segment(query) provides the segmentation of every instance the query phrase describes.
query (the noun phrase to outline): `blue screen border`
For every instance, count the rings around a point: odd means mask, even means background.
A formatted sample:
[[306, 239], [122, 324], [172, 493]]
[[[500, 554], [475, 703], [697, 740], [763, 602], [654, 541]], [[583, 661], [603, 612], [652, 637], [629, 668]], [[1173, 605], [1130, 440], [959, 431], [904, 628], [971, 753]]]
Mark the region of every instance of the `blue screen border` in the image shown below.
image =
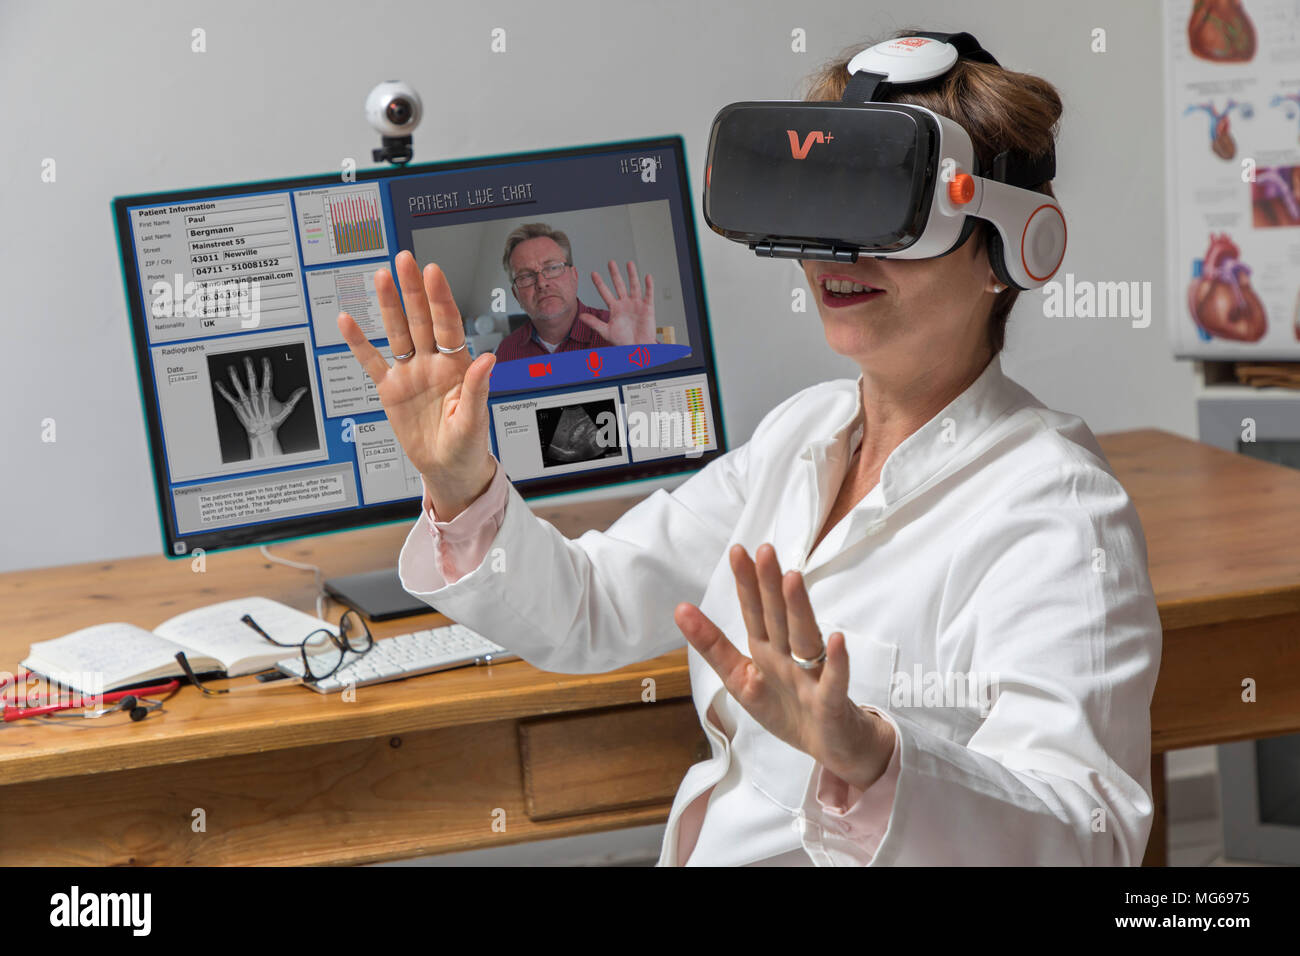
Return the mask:
[[[175, 525], [162, 431], [149, 352], [145, 303], [141, 294], [129, 210], [135, 206], [175, 204], [254, 191], [286, 191], [343, 184], [339, 172], [284, 179], [275, 179], [114, 197], [111, 206], [117, 233], [119, 261], [136, 356], [136, 371], [143, 415], [149, 441], [164, 555], [175, 560], [187, 559], [200, 550], [205, 553], [280, 542], [386, 524], [413, 522], [419, 513], [419, 501], [407, 499], [308, 516], [299, 516], [195, 534], [179, 535]], [[623, 480], [599, 482], [601, 488], [617, 488], [698, 471], [728, 450], [709, 320], [709, 312], [698, 246], [697, 229], [683, 136], [676, 135], [553, 149], [357, 170], [352, 183], [510, 163], [528, 162], [631, 150], [669, 149], [676, 159], [693, 289], [699, 307], [700, 325], [698, 346], [703, 369], [711, 385], [709, 390], [718, 448], [697, 456], [659, 459], [623, 466]], [[521, 483], [517, 489], [524, 498], [547, 498], [571, 495], [597, 486], [589, 472]]]

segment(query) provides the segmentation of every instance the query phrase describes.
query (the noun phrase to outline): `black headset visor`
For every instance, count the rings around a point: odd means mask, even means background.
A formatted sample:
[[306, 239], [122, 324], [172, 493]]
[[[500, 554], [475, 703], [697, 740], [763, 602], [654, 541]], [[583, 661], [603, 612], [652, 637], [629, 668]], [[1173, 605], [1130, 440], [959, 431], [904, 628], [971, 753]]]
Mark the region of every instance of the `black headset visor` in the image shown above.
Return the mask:
[[713, 122], [708, 149], [703, 209], [707, 225], [726, 238], [747, 243], [761, 255], [852, 260], [859, 254], [895, 252], [914, 244], [927, 224], [939, 165], [940, 131], [932, 116], [900, 103], [786, 102], [742, 102], [723, 107]]

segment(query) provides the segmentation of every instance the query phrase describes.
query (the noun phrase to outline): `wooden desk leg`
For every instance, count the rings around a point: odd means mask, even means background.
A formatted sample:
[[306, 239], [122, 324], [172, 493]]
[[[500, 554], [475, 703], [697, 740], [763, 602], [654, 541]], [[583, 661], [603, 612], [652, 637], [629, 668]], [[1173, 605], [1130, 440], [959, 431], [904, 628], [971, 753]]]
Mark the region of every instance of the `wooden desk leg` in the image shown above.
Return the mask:
[[1167, 852], [1168, 837], [1166, 811], [1165, 756], [1162, 752], [1151, 756], [1151, 777], [1154, 812], [1151, 833], [1147, 846], [1142, 866], [1163, 867], [1168, 865]]

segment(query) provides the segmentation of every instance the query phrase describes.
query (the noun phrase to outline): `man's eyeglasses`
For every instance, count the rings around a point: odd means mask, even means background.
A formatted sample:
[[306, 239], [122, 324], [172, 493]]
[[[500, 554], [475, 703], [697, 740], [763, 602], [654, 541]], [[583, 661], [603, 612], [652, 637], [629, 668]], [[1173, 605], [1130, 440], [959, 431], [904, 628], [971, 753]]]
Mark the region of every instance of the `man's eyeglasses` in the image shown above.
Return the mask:
[[[524, 271], [512, 277], [512, 282], [516, 288], [529, 288], [536, 284], [538, 273], [530, 271]], [[571, 263], [552, 263], [544, 266], [540, 274], [547, 279], [554, 279], [563, 273], [567, 268], [571, 267]]]
[[[278, 646], [288, 648], [297, 647], [300, 651], [303, 663], [303, 682], [314, 682], [326, 679], [338, 671], [345, 663], [350, 664], [373, 648], [374, 639], [363, 617], [350, 607], [341, 616], [337, 634], [325, 628], [317, 629], [300, 641], [282, 642], [269, 636], [248, 613], [240, 617], [242, 621], [266, 640]], [[175, 655], [189, 680], [206, 695], [215, 695], [232, 692], [231, 688], [213, 690], [201, 684], [182, 652]], [[278, 686], [273, 683], [260, 686]]]

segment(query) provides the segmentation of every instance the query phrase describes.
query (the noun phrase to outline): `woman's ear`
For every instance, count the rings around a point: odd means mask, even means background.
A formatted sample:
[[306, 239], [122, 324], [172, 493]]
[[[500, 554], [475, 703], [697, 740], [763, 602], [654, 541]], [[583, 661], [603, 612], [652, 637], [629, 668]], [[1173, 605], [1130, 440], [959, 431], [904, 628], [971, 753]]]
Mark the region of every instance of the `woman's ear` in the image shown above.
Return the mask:
[[997, 276], [989, 262], [988, 247], [982, 242], [977, 248], [975, 260], [973, 264], [976, 269], [984, 268], [985, 272], [984, 291], [996, 294], [1004, 291], [1007, 287]]
[[989, 234], [987, 229], [981, 229], [981, 235], [983, 242], [981, 248], [981, 258], [983, 263], [987, 268], [985, 284], [985, 291], [997, 294], [1003, 292], [1008, 287], [998, 277], [991, 262], [992, 256], [992, 249], [989, 244]]

